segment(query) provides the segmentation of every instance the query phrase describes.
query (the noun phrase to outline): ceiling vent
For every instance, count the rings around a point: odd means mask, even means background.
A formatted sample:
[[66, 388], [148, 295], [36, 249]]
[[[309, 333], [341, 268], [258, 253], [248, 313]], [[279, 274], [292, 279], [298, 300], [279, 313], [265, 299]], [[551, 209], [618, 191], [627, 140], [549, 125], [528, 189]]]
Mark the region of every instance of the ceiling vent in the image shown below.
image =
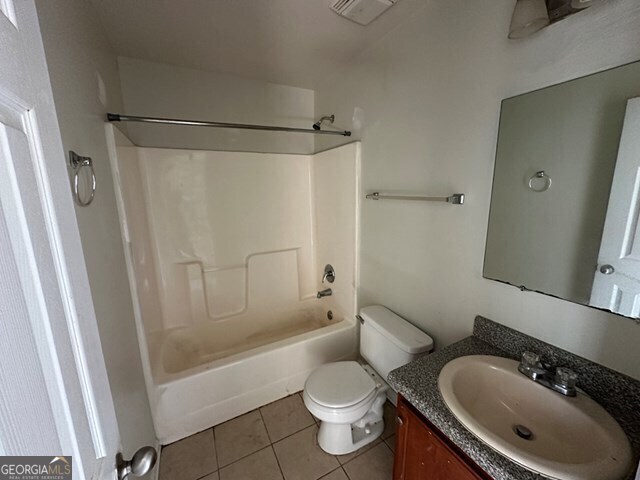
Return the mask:
[[395, 4], [398, 0], [338, 0], [330, 6], [333, 11], [344, 17], [361, 25], [367, 25], [389, 8]]

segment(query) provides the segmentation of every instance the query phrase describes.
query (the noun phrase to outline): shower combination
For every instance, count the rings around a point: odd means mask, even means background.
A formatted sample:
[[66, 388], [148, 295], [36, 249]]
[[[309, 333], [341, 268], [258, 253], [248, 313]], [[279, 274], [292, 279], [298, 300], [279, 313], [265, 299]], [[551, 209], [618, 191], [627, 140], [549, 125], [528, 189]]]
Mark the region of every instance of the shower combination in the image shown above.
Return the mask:
[[[239, 145], [236, 151], [146, 147], [135, 146], [116, 128], [109, 128], [111, 162], [119, 181], [115, 186], [120, 207], [122, 231], [131, 247], [125, 251], [136, 310], [136, 327], [154, 425], [161, 444], [168, 444], [301, 390], [311, 369], [352, 356], [357, 346], [356, 299], [355, 283], [359, 185], [360, 142], [352, 142], [314, 154], [251, 152]], [[333, 115], [306, 116], [290, 126], [226, 123], [212, 121], [108, 114], [109, 122], [128, 122], [197, 128], [231, 129], [348, 137], [352, 132], [335, 128]], [[148, 255], [149, 262], [137, 262], [137, 251]], [[325, 261], [331, 259], [335, 269]]]

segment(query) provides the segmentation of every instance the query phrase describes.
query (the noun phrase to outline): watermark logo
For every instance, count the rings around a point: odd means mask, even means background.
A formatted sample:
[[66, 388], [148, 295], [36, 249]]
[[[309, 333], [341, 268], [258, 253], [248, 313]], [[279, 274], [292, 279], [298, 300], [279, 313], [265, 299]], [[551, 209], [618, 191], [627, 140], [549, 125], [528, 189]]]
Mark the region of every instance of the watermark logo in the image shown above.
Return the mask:
[[0, 480], [72, 480], [72, 456], [5, 456], [0, 458]]

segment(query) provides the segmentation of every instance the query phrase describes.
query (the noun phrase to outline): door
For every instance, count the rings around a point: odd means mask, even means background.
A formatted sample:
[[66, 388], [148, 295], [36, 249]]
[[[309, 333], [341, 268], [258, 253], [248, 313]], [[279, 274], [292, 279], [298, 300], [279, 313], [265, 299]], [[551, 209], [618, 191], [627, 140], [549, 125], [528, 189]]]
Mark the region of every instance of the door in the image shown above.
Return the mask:
[[456, 455], [422, 419], [412, 411], [402, 396], [398, 397], [397, 413], [396, 446], [394, 456], [393, 480], [482, 480], [489, 477], [475, 473], [473, 468]]
[[73, 456], [73, 479], [106, 479], [115, 477], [115, 456], [119, 446], [119, 435], [97, 329], [66, 167], [34, 4], [34, 0], [0, 0], [0, 455]]
[[591, 294], [590, 305], [606, 309], [627, 316], [640, 318], [640, 227], [638, 221], [640, 213], [640, 97], [628, 100], [609, 201], [598, 259], [598, 263]]

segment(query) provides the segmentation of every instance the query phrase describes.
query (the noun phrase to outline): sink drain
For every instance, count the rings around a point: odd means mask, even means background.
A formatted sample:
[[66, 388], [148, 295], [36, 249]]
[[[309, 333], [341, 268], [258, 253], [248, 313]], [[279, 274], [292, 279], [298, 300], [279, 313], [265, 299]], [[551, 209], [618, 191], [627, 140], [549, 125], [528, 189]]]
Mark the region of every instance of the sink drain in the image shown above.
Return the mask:
[[533, 432], [528, 428], [522, 425], [518, 424], [513, 427], [514, 432], [521, 438], [527, 440], [532, 440], [533, 436]]
[[333, 313], [330, 309], [327, 313], [327, 316], [328, 320], [332, 320], [333, 318]]

